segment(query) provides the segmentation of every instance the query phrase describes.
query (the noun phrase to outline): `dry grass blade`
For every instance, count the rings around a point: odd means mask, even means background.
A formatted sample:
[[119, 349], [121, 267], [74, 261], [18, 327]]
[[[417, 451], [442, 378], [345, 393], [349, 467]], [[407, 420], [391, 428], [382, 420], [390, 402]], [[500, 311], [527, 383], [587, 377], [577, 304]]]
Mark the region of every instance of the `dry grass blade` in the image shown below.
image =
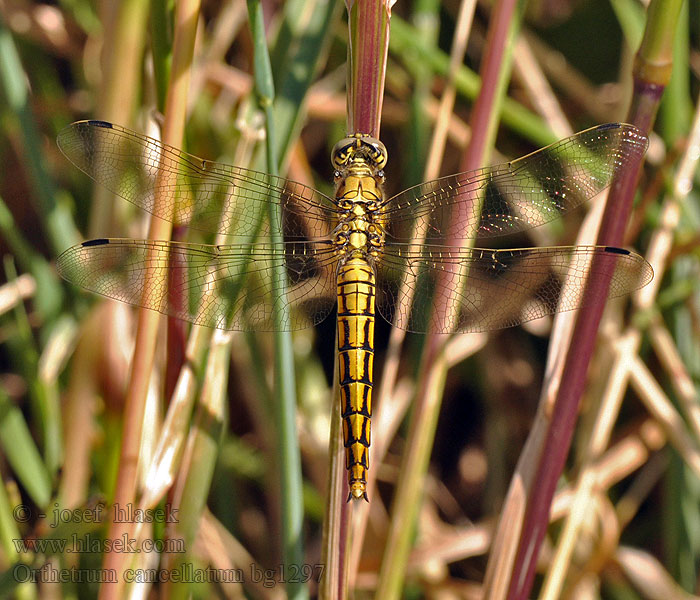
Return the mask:
[[563, 110], [531, 49], [526, 36], [520, 36], [517, 42], [514, 61], [514, 76], [525, 88], [531, 100], [539, 112], [545, 119], [552, 131], [560, 138], [566, 137], [574, 133], [565, 115]]
[[631, 384], [649, 411], [666, 431], [670, 441], [686, 463], [700, 478], [700, 449], [689, 435], [682, 418], [658, 383], [651, 375], [646, 365], [638, 357], [634, 357], [630, 366], [631, 374]]
[[648, 553], [632, 548], [621, 546], [616, 553], [616, 559], [625, 574], [645, 599], [654, 600], [666, 600], [670, 598], [681, 600], [697, 600], [700, 596], [690, 594], [684, 591], [656, 559]]
[[[132, 506], [136, 500], [137, 484], [137, 470], [142, 439], [142, 428], [146, 412], [146, 402], [155, 354], [157, 333], [160, 317], [157, 313], [141, 308], [139, 314], [132, 372], [125, 402], [125, 421], [120, 458], [120, 467], [115, 491], [114, 504], [121, 506]], [[200, 2], [194, 0], [178, 3], [176, 12], [173, 70], [178, 76], [171, 81], [168, 92], [163, 133], [164, 142], [178, 146], [183, 138], [189, 80], [188, 75], [193, 56]], [[105, 554], [103, 567], [108, 572], [123, 573], [129, 555], [114, 552]], [[169, 239], [172, 225], [164, 220], [152, 219], [148, 234], [151, 239]], [[124, 578], [120, 577], [116, 584], [106, 584], [101, 587], [100, 600], [107, 600], [120, 597], [123, 593]], [[129, 534], [135, 525], [123, 522], [111, 521], [108, 537], [115, 540]], [[159, 200], [156, 196], [156, 207]]]
[[696, 443], [700, 443], [700, 407], [698, 403], [699, 398], [692, 379], [685, 366], [669, 331], [659, 323], [653, 323], [649, 330], [650, 337], [660, 361], [666, 372], [679, 400], [681, 409], [690, 427]]
[[34, 278], [28, 274], [23, 274], [13, 281], [0, 286], [0, 315], [11, 310], [19, 303], [33, 296], [36, 289], [36, 283]]

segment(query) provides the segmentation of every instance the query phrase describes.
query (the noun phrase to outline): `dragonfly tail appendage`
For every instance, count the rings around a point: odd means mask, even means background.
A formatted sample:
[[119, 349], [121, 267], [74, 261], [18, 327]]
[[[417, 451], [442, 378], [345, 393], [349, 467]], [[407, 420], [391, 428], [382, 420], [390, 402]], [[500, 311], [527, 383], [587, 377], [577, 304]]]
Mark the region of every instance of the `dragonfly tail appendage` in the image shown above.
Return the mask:
[[340, 387], [340, 396], [347, 470], [350, 493], [348, 498], [368, 500], [366, 490], [369, 465], [370, 427], [372, 407], [372, 381], [374, 350], [375, 279], [372, 267], [362, 258], [352, 258], [340, 267], [338, 274], [338, 363]]

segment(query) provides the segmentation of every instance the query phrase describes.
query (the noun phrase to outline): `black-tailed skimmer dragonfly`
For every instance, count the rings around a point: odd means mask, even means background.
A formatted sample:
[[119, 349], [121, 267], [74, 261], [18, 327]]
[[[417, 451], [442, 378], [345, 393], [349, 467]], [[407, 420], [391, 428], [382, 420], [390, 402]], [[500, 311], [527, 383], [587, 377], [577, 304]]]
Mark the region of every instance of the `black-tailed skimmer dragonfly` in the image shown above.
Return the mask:
[[[387, 152], [380, 140], [358, 134], [339, 141], [332, 153], [336, 187], [335, 197], [276, 176], [201, 159], [125, 128], [99, 120], [73, 123], [58, 136], [59, 147], [75, 165], [115, 194], [160, 218], [203, 232], [228, 236], [226, 244], [189, 243], [163, 240], [97, 239], [72, 247], [57, 259], [61, 276], [93, 292], [202, 325], [231, 330], [299, 329], [321, 322], [337, 307], [338, 370], [350, 498], [366, 498], [372, 404], [375, 306], [388, 322], [406, 331], [447, 334], [494, 330], [584, 306], [583, 292], [587, 277], [611, 277], [609, 296], [619, 296], [648, 283], [654, 273], [641, 256], [619, 248], [596, 246], [489, 249], [473, 247], [473, 241], [516, 233], [547, 223], [608, 187], [615, 171], [640, 161], [648, 139], [632, 125], [606, 124], [584, 131], [516, 160], [423, 183], [386, 199], [382, 193]], [[273, 318], [274, 302], [283, 307], [283, 320]], [[585, 302], [601, 302], [606, 299], [587, 296]], [[269, 218], [271, 204], [279, 218]]]

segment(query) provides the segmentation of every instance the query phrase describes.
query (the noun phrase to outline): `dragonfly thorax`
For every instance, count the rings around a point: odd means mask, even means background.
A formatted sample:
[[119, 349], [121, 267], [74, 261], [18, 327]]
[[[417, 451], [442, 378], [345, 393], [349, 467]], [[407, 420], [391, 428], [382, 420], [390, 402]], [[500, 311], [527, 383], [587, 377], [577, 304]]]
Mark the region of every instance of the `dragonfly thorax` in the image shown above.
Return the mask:
[[352, 165], [348, 170], [353, 172], [339, 181], [336, 193], [336, 200], [339, 210], [339, 221], [334, 238], [337, 251], [344, 254], [360, 252], [365, 255], [374, 255], [383, 244], [384, 238], [383, 220], [379, 216], [379, 208], [382, 203], [382, 191], [380, 182], [371, 173], [365, 173], [365, 165]]

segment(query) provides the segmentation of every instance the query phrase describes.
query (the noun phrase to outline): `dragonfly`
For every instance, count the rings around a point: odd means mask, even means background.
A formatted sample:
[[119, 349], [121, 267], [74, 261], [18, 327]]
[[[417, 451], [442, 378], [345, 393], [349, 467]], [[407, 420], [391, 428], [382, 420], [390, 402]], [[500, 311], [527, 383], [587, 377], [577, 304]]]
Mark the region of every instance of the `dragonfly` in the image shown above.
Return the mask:
[[493, 249], [474, 245], [493, 238], [523, 232], [558, 218], [608, 187], [616, 171], [636, 164], [647, 150], [647, 137], [632, 125], [613, 123], [593, 127], [511, 162], [448, 176], [417, 185], [388, 198], [383, 191], [388, 154], [383, 142], [366, 135], [354, 134], [338, 142], [330, 155], [336, 184], [334, 197], [294, 181], [236, 166], [209, 161], [114, 124], [95, 120], [75, 122], [59, 134], [58, 146], [73, 164], [112, 192], [157, 217], [183, 226], [200, 236], [196, 242], [104, 238], [86, 241], [66, 250], [56, 261], [62, 277], [92, 292], [204, 326], [232, 330], [294, 330], [320, 323], [337, 308], [338, 372], [349, 498], [367, 500], [373, 381], [375, 312], [394, 326], [412, 332], [446, 334], [496, 330], [607, 299], [583, 294], [588, 278], [610, 278], [608, 296], [620, 296], [647, 284], [654, 275], [650, 265], [640, 256], [626, 249], [602, 246], [541, 247]]

